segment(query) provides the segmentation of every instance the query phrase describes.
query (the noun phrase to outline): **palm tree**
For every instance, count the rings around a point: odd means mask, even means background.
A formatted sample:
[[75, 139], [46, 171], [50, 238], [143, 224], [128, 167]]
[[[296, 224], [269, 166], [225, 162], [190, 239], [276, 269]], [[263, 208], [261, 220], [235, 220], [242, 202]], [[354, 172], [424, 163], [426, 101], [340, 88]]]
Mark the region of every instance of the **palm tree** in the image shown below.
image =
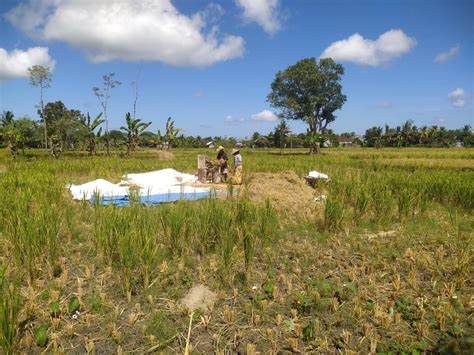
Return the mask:
[[419, 143], [422, 145], [424, 145], [426, 144], [430, 134], [429, 130], [427, 126], [422, 126], [420, 129], [419, 139]]
[[13, 122], [14, 118], [14, 114], [10, 111], [4, 111], [0, 119], [0, 123], [2, 127], [6, 127]]
[[282, 151], [285, 140], [291, 131], [289, 127], [284, 119], [280, 119], [280, 123], [275, 127], [274, 136], [276, 143], [279, 143], [280, 151], [280, 156], [282, 153]]
[[96, 134], [94, 133], [95, 129], [99, 127], [106, 120], [102, 119], [101, 120], [102, 114], [101, 112], [95, 119], [91, 121], [91, 116], [87, 112], [87, 118], [83, 117], [81, 122], [84, 127], [86, 131], [86, 138], [88, 142], [88, 148], [90, 156], [95, 155], [97, 143], [101, 135], [102, 129], [101, 127]]
[[141, 122], [141, 119], [135, 119], [131, 118], [129, 111], [126, 115], [126, 122], [127, 126], [125, 127], [123, 126], [119, 128], [124, 131], [127, 135], [127, 154], [129, 155], [135, 150], [138, 145], [138, 139], [151, 124], [153, 122], [144, 123], [146, 122]]

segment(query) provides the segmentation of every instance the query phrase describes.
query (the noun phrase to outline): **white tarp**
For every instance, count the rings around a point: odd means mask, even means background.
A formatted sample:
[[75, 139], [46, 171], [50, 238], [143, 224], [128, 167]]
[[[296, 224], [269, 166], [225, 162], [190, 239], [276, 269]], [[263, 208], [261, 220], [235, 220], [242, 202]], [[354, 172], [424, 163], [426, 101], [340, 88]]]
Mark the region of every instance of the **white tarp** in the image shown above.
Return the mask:
[[80, 185], [69, 184], [69, 189], [72, 193], [73, 199], [80, 200], [84, 199], [88, 200], [97, 194], [103, 197], [124, 196], [129, 195], [129, 187], [139, 187], [139, 191], [141, 196], [175, 193], [193, 193], [211, 191], [208, 187], [200, 188], [183, 185], [183, 184], [197, 181], [197, 177], [193, 175], [179, 172], [173, 169], [165, 169], [161, 170], [138, 174], [130, 174], [123, 176], [124, 180], [117, 184], [101, 179], [96, 180]]
[[307, 177], [308, 178], [315, 179], [319, 179], [330, 180], [329, 176], [323, 173], [316, 171], [310, 171]]

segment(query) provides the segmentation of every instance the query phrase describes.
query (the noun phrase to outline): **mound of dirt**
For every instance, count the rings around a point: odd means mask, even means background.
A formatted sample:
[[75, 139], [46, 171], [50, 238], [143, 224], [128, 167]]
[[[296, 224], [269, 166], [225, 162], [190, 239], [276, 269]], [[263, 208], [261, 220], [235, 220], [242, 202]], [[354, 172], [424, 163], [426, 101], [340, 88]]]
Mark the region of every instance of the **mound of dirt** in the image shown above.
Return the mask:
[[274, 208], [280, 211], [290, 212], [292, 215], [297, 214], [303, 216], [309, 216], [321, 210], [321, 204], [314, 201], [315, 196], [318, 194], [315, 190], [306, 184], [305, 180], [301, 178], [293, 171], [286, 171], [278, 173], [254, 173], [249, 176], [245, 188], [245, 192], [251, 200], [258, 202], [263, 202], [269, 198]]
[[175, 156], [172, 152], [161, 150], [159, 150], [158, 149], [157, 154], [158, 159], [163, 161], [172, 160], [176, 157]]

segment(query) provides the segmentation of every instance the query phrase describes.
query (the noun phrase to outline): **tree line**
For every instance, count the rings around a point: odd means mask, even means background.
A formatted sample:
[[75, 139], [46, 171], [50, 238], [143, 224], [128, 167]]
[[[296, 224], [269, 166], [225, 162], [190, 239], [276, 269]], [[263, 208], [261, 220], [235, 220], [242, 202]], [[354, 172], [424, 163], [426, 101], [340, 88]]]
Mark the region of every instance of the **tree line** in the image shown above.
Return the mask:
[[[452, 130], [437, 126], [416, 127], [410, 119], [398, 127], [374, 127], [367, 129], [364, 135], [358, 136], [352, 132], [337, 134], [327, 126], [336, 120], [335, 112], [341, 109], [347, 98], [342, 92], [341, 80], [344, 73], [344, 67], [328, 58], [318, 60], [314, 58], [305, 58], [275, 74], [267, 100], [278, 112], [279, 123], [274, 130], [265, 135], [256, 132], [249, 138], [241, 140], [231, 137], [215, 137], [185, 136], [180, 128], [175, 128], [173, 119], [168, 118], [163, 134], [160, 130], [156, 133], [146, 130], [152, 124], [136, 118], [137, 104], [139, 96], [138, 82], [135, 82], [135, 97], [133, 103], [133, 112], [125, 114], [125, 125], [118, 130], [109, 130], [108, 113], [110, 97], [113, 89], [121, 85], [113, 73], [102, 76], [102, 87], [92, 87], [93, 94], [97, 97], [103, 111], [96, 116], [85, 115], [78, 110], [68, 109], [61, 101], [51, 102], [44, 105], [43, 98], [44, 91], [50, 87], [52, 77], [50, 68], [35, 66], [29, 68], [30, 83], [41, 91], [38, 113], [40, 120], [36, 121], [26, 117], [15, 119], [13, 113], [9, 111], [2, 113], [0, 125], [0, 144], [9, 147], [13, 156], [17, 156], [21, 151], [24, 155], [25, 148], [39, 148], [44, 147], [50, 151], [53, 157], [58, 157], [61, 152], [67, 150], [87, 150], [91, 156], [104, 147], [108, 155], [111, 147], [125, 150], [130, 156], [139, 146], [169, 149], [173, 146], [192, 148], [203, 147], [211, 141], [216, 145], [234, 146], [239, 143], [246, 146], [264, 148], [307, 147], [311, 153], [319, 153], [321, 147], [336, 147], [341, 144], [371, 147], [401, 147], [422, 146], [427, 147], [474, 146], [474, 140], [471, 127], [467, 125], [460, 129]], [[291, 120], [299, 120], [308, 124], [306, 133], [292, 134], [287, 122]]]
[[[103, 112], [92, 118], [88, 112], [85, 116], [79, 110], [69, 109], [60, 101], [48, 103], [44, 106], [40, 115], [43, 120], [34, 120], [26, 116], [16, 119], [12, 111], [4, 111], [0, 117], [0, 147], [8, 147], [13, 157], [24, 154], [26, 149], [47, 147], [53, 157], [58, 158], [62, 151], [86, 151], [91, 155], [95, 155], [98, 149], [104, 149], [109, 154], [110, 148], [121, 149], [129, 155], [133, 153], [139, 146], [152, 147], [161, 146], [169, 149], [177, 142], [177, 134], [182, 130], [174, 127], [174, 122], [170, 116], [167, 121], [163, 136], [159, 130], [157, 134], [145, 130], [152, 124], [132, 117], [131, 113], [125, 113], [125, 124], [118, 130], [110, 130], [107, 135], [102, 133], [103, 125], [106, 121], [103, 117]], [[46, 138], [44, 137], [45, 125], [47, 128]]]
[[[46, 103], [43, 109], [44, 120], [34, 120], [28, 117], [15, 118], [14, 114], [10, 111], [3, 112], [0, 117], [0, 146], [9, 148], [13, 156], [25, 153], [25, 149], [44, 147], [44, 123], [48, 126], [47, 135], [48, 148], [53, 157], [58, 157], [62, 151], [87, 151], [89, 155], [95, 155], [100, 150], [118, 149], [129, 155], [140, 147], [169, 149], [173, 147], [190, 148], [203, 148], [211, 141], [214, 145], [235, 146], [240, 144], [247, 147], [262, 148], [310, 148], [314, 146], [314, 138], [310, 132], [293, 134], [286, 120], [281, 119], [274, 129], [267, 134], [254, 133], [249, 137], [238, 139], [234, 137], [184, 135], [182, 129], [175, 127], [175, 123], [171, 117], [167, 119], [163, 133], [159, 130], [155, 133], [147, 130], [151, 123], [134, 118], [131, 113], [126, 113], [124, 120], [125, 124], [118, 130], [114, 129], [110, 130], [108, 135], [103, 134], [105, 120], [102, 113], [91, 117], [89, 113], [84, 114], [77, 110], [68, 108], [60, 101]], [[351, 131], [339, 134], [330, 129], [323, 129], [320, 134], [320, 147], [336, 147], [347, 144], [356, 146], [380, 148], [385, 147], [450, 147], [457, 146], [470, 147], [474, 146], [474, 133], [469, 125], [454, 130], [435, 125], [418, 127], [408, 120], [399, 127], [373, 127], [366, 130], [364, 135], [360, 136]]]

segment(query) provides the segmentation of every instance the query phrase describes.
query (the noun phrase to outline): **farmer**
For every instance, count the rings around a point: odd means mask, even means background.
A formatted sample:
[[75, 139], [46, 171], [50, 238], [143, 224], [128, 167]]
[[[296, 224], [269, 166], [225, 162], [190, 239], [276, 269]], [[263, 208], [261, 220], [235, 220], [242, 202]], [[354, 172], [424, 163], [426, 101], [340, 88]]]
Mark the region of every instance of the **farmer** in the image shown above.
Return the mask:
[[234, 148], [232, 151], [233, 159], [234, 170], [234, 174], [232, 179], [233, 183], [238, 185], [242, 184], [242, 157], [239, 150]]
[[221, 178], [223, 182], [226, 182], [228, 173], [228, 168], [227, 164], [228, 162], [228, 158], [223, 146], [219, 146], [216, 151], [217, 151], [217, 158], [215, 158], [219, 161], [220, 165], [220, 170]]

